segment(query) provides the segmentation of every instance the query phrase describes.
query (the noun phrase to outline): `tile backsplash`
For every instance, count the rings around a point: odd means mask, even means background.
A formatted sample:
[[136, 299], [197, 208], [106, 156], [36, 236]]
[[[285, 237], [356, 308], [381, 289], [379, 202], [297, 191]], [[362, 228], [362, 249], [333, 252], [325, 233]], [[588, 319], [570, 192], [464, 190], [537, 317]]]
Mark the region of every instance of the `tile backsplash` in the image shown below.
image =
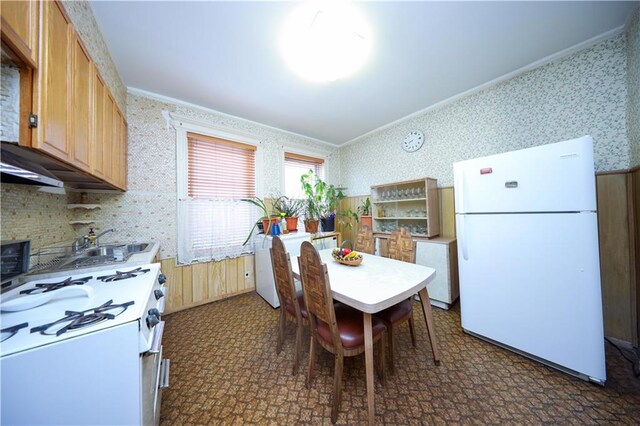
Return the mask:
[[19, 87], [20, 77], [18, 68], [3, 62], [1, 66], [0, 79], [1, 83], [0, 98], [0, 139], [5, 142], [18, 142], [19, 134], [19, 96], [20, 92]]
[[72, 240], [75, 236], [75, 231], [69, 223], [71, 219], [71, 214], [67, 207], [67, 195], [60, 195], [41, 192], [34, 186], [2, 183], [1, 188], [1, 240], [26, 239], [31, 240], [32, 253], [41, 248], [65, 240]]

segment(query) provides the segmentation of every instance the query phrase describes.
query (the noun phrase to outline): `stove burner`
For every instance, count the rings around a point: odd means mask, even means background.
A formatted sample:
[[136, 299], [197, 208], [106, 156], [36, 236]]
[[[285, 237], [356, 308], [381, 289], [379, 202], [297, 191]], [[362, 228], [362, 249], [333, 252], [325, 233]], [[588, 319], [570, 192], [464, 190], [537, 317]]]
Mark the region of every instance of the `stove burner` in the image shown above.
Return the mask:
[[54, 322], [31, 328], [31, 333], [38, 332], [44, 335], [53, 335], [58, 336], [66, 332], [88, 327], [108, 319], [113, 319], [125, 311], [127, 307], [133, 305], [134, 301], [121, 304], [113, 304], [113, 300], [111, 300], [98, 307], [79, 312], [73, 311], [65, 311], [66, 316]]
[[20, 324], [2, 329], [0, 332], [2, 335], [0, 342], [2, 342], [12, 337], [20, 330], [24, 328], [28, 327], [28, 322], [25, 322]]
[[88, 275], [87, 277], [72, 279], [72, 277], [69, 277], [62, 281], [53, 283], [37, 283], [34, 288], [29, 289], [21, 291], [20, 290], [20, 294], [37, 294], [46, 293], [52, 291], [57, 290], [61, 288], [73, 285], [82, 285], [86, 283], [94, 277]]
[[111, 282], [123, 280], [136, 277], [144, 274], [150, 271], [150, 269], [141, 269], [141, 267], [128, 271], [116, 271], [116, 273], [112, 275], [108, 275], [99, 277], [97, 279], [104, 282]]

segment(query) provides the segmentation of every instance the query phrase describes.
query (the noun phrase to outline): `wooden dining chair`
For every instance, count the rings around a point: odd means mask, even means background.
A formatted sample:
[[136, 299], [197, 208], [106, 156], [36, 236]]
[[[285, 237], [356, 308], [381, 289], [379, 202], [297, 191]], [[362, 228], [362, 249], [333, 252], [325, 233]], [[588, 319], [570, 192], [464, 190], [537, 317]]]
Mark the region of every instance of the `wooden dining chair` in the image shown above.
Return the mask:
[[[363, 313], [342, 303], [334, 304], [326, 264], [322, 263], [320, 256], [314, 247], [310, 242], [306, 241], [302, 243], [300, 255], [298, 259], [304, 294], [308, 310], [311, 333], [309, 359], [306, 386], [310, 387], [313, 377], [315, 350], [315, 342], [334, 355], [335, 359], [334, 384], [331, 418], [332, 422], [336, 422], [341, 399], [342, 386], [343, 358], [358, 355], [365, 351]], [[378, 342], [379, 354], [379, 362], [378, 371], [381, 382], [384, 383], [384, 350], [383, 339], [386, 330], [384, 323], [372, 316], [372, 332], [374, 344]]]
[[293, 374], [297, 374], [301, 356], [301, 351], [303, 324], [303, 318], [308, 318], [308, 313], [304, 302], [303, 291], [295, 291], [295, 284], [291, 267], [290, 256], [286, 251], [284, 244], [279, 237], [273, 237], [272, 246], [270, 250], [276, 290], [280, 304], [280, 312], [278, 324], [277, 354], [281, 352], [284, 339], [284, 334], [287, 317], [291, 318], [295, 321], [296, 327], [296, 336]]
[[[412, 297], [375, 314], [375, 316], [383, 321], [387, 328], [388, 334], [390, 366], [390, 371], [394, 373], [394, 333], [398, 326], [407, 320], [408, 322], [412, 343], [415, 348], [416, 344], [415, 331], [413, 316], [413, 306]], [[393, 259], [411, 263], [415, 263], [416, 257], [416, 249], [417, 245], [407, 228], [396, 228], [391, 235], [388, 244], [388, 257]]]
[[370, 227], [366, 225], [361, 225], [356, 236], [354, 248], [356, 251], [370, 254], [374, 254], [374, 240], [372, 231]]

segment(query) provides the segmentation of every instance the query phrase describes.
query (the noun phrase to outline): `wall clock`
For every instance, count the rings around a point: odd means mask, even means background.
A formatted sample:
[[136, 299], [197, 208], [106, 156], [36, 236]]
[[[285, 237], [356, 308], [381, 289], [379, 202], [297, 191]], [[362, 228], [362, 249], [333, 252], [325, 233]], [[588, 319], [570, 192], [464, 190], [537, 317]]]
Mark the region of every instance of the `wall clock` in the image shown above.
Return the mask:
[[424, 136], [422, 132], [418, 130], [410, 132], [406, 135], [401, 145], [404, 150], [408, 152], [414, 152], [421, 148], [424, 142]]

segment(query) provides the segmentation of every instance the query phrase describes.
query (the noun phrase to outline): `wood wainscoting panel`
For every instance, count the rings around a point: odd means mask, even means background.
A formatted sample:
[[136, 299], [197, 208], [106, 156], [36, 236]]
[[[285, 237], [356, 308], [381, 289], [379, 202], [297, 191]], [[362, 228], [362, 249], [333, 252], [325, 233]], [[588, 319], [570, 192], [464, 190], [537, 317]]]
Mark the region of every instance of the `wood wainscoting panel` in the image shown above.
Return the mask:
[[625, 173], [601, 175], [597, 176], [597, 193], [598, 215], [603, 306], [604, 326], [605, 335], [629, 342], [633, 341], [631, 321], [630, 256], [627, 196], [627, 178]]
[[455, 219], [454, 192], [454, 187], [443, 187], [437, 189], [439, 190], [440, 212], [440, 236], [448, 238], [456, 238]]
[[253, 255], [246, 255], [235, 258], [218, 261], [195, 263], [188, 265], [177, 265], [175, 258], [162, 259], [161, 264], [162, 271], [167, 277], [168, 296], [167, 300], [166, 313], [171, 313], [255, 290], [255, 282], [254, 259]]
[[167, 313], [183, 306], [182, 287], [182, 270], [176, 266], [176, 258], [161, 259], [161, 269], [167, 280], [166, 283], [168, 293], [166, 306], [165, 308]]

